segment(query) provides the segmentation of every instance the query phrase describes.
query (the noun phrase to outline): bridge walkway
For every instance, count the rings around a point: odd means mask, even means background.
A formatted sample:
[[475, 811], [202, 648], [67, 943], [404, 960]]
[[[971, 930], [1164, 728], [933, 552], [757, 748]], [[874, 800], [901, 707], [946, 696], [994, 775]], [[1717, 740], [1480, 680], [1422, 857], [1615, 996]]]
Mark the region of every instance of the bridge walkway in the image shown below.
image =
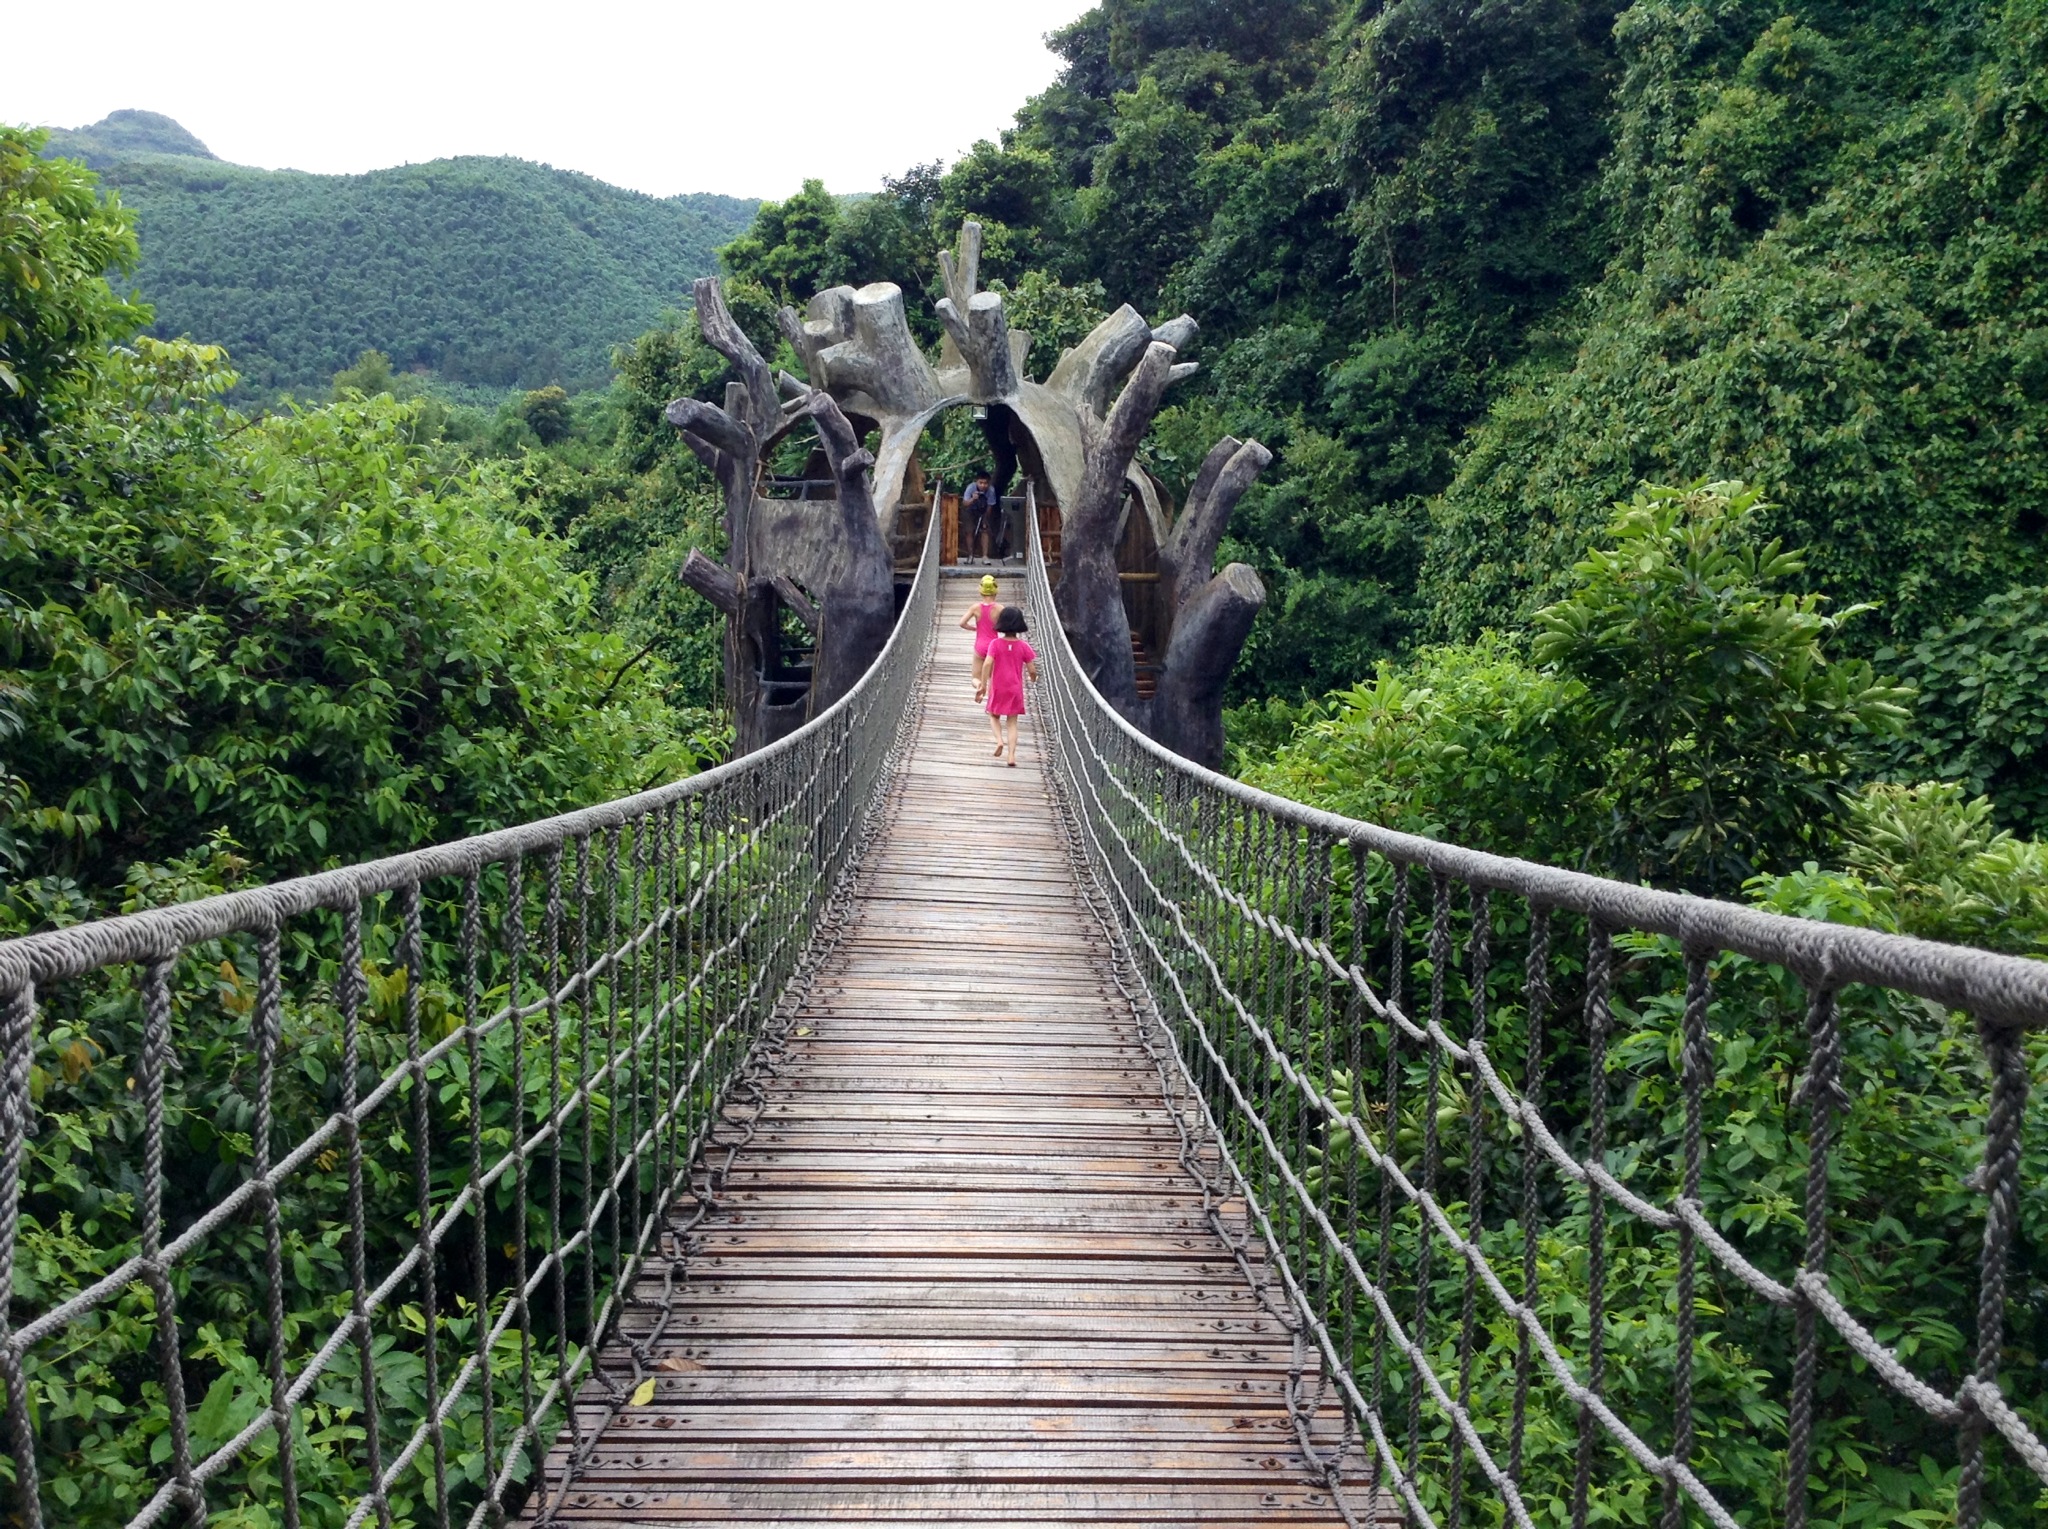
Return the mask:
[[[1301, 1452], [1285, 1400], [1293, 1348], [1283, 1325], [1206, 1218], [1153, 1062], [1109, 974], [1109, 945], [1074, 883], [1028, 720], [1017, 770], [992, 760], [986, 720], [970, 698], [966, 636], [953, 628], [974, 595], [971, 582], [947, 581], [921, 716], [845, 934], [807, 992], [754, 1132], [726, 1174], [719, 1208], [688, 1237], [686, 1275], [660, 1341], [653, 1399], [618, 1413], [564, 1503], [563, 1520], [611, 1525], [812, 1523], [1073, 1525], [1332, 1524], [1343, 1522]], [[645, 1333], [663, 1293], [657, 1269], [624, 1319]], [[1333, 1406], [1313, 1421], [1311, 1440], [1327, 1451], [1341, 1440]], [[631, 1380], [622, 1348], [606, 1363]]]

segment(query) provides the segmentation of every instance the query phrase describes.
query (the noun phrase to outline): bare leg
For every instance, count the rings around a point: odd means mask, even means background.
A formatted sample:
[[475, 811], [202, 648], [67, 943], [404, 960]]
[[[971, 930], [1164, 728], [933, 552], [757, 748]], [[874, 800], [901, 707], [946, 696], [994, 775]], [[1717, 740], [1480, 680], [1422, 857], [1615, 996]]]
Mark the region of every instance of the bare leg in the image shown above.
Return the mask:
[[1017, 743], [1019, 720], [1015, 715], [1002, 718], [1009, 755], [1009, 767], [1016, 767], [1017, 759]]
[[989, 721], [997, 745], [993, 751], [993, 757], [1001, 758], [1004, 750], [1004, 740], [1002, 720], [991, 713]]
[[974, 661], [974, 699], [978, 702], [985, 700], [988, 681], [989, 659], [986, 655], [977, 655]]

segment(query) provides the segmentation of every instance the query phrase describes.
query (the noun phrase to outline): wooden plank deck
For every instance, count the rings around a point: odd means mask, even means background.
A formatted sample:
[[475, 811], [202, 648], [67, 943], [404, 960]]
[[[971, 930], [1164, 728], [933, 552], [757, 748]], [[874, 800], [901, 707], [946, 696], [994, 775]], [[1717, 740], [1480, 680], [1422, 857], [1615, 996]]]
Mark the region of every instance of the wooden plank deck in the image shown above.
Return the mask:
[[[1303, 1459], [1284, 1401], [1292, 1344], [1205, 1219], [1153, 1066], [1106, 976], [1109, 946], [1072, 882], [1028, 719], [1016, 770], [999, 765], [968, 678], [969, 637], [954, 628], [975, 586], [950, 580], [942, 589], [939, 641], [916, 742], [899, 777], [886, 837], [868, 856], [850, 929], [809, 990], [757, 1131], [727, 1175], [719, 1209], [692, 1234], [679, 1302], [655, 1353], [664, 1361], [652, 1402], [619, 1413], [566, 1501], [564, 1520], [609, 1525], [865, 1523], [1160, 1526], [1342, 1523]], [[646, 1333], [662, 1280], [655, 1274], [623, 1321]], [[1337, 1443], [1338, 1417], [1328, 1408], [1314, 1427], [1318, 1444]], [[630, 1375], [623, 1352], [605, 1362]]]

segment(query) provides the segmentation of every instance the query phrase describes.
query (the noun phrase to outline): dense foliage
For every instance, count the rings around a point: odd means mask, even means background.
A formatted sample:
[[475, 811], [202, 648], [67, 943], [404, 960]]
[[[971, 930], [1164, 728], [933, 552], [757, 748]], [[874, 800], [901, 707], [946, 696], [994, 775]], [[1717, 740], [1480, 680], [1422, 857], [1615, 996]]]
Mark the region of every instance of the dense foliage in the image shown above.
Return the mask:
[[1518, 625], [1561, 592], [1616, 502], [1647, 481], [1744, 480], [1768, 496], [1768, 532], [1806, 550], [1811, 592], [1877, 609], [1849, 634], [1856, 651], [1917, 644], [2004, 589], [2048, 578], [2042, 452], [2048, 249], [2048, 15], [2037, 0], [1514, 0], [1261, 1], [1107, 0], [1050, 39], [1067, 65], [1058, 82], [952, 167], [921, 166], [845, 209], [815, 185], [763, 214], [725, 257], [769, 341], [768, 306], [826, 281], [889, 279], [931, 295], [931, 252], [969, 212], [989, 228], [985, 269], [1006, 284], [1093, 288], [1159, 316], [1184, 308], [1201, 320], [1203, 369], [1160, 423], [1161, 436], [1257, 435], [1279, 458], [1238, 512], [1228, 553], [1257, 565], [1272, 595], [1236, 681], [1240, 698], [1319, 693], [1425, 641]]
[[[714, 716], [682, 706], [671, 666], [605, 627], [577, 553], [540, 514], [525, 442], [572, 441], [576, 411], [560, 390], [540, 389], [508, 406], [502, 423], [526, 434], [511, 455], [469, 451], [444, 437], [455, 413], [400, 397], [387, 359], [360, 357], [333, 404], [250, 417], [222, 403], [235, 378], [219, 348], [136, 335], [150, 313], [109, 286], [136, 254], [127, 217], [76, 163], [38, 158], [36, 134], [0, 133], [0, 936], [164, 904], [518, 822], [676, 778], [723, 744]], [[429, 900], [422, 982], [402, 965], [397, 911], [378, 898], [366, 904], [360, 971], [345, 971], [338, 914], [296, 920], [281, 940], [275, 1087], [259, 1089], [250, 1045], [260, 971], [253, 939], [209, 941], [170, 965], [173, 1070], [163, 1080], [164, 1163], [145, 1185], [148, 1086], [139, 968], [117, 967], [39, 994], [14, 1274], [15, 1309], [41, 1311], [121, 1268], [141, 1247], [148, 1188], [160, 1189], [166, 1223], [182, 1229], [249, 1175], [257, 1155], [302, 1139], [403, 1060], [411, 1024], [437, 1040], [460, 1011], [461, 963], [448, 952], [461, 909]], [[203, 1455], [238, 1435], [269, 1403], [269, 1353], [280, 1339], [294, 1372], [311, 1360], [350, 1305], [349, 1201], [367, 1197], [371, 1263], [387, 1268], [412, 1240], [414, 1104], [424, 1113], [443, 1199], [466, 1177], [469, 1142], [500, 1153], [546, 1116], [560, 1034], [501, 1024], [475, 1054], [444, 1057], [379, 1117], [361, 1186], [336, 1147], [316, 1153], [281, 1187], [282, 1332], [271, 1322], [261, 1220], [235, 1219], [174, 1269], [192, 1447]], [[111, 1528], [132, 1519], [158, 1488], [175, 1450], [151, 1287], [135, 1283], [26, 1357], [26, 1404], [37, 1420], [45, 1522]], [[354, 1362], [331, 1366], [306, 1395], [293, 1452], [304, 1522], [338, 1527], [365, 1490], [369, 1401]], [[480, 1238], [446, 1254], [439, 1355], [444, 1381], [475, 1348], [478, 1312], [446, 1292], [507, 1283], [521, 1235], [545, 1236], [545, 1212], [522, 1230], [509, 1183], [498, 1184]], [[377, 1322], [378, 1403], [387, 1450], [425, 1416], [424, 1320], [409, 1287]], [[209, 1483], [214, 1523], [276, 1529], [281, 1452], [267, 1435]], [[476, 1386], [448, 1416], [448, 1489], [465, 1515], [495, 1468]], [[536, 1355], [511, 1331], [495, 1354], [499, 1408], [517, 1408], [523, 1361], [543, 1386], [575, 1333], [541, 1321]], [[653, 1115], [653, 1082], [636, 1076], [587, 1106], [592, 1131], [616, 1132], [616, 1109]], [[432, 1522], [433, 1470], [425, 1459], [394, 1488], [394, 1523]], [[538, 980], [487, 950], [475, 975], [487, 1003]], [[526, 881], [527, 915], [540, 928], [547, 899], [538, 873]], [[360, 989], [360, 1024], [345, 1031], [339, 994]], [[728, 1002], [721, 970], [689, 1001]], [[740, 856], [728, 892], [759, 902]], [[265, 1092], [271, 1140], [254, 1139]], [[483, 895], [512, 895], [494, 872]]]
[[596, 386], [607, 380], [610, 347], [648, 327], [683, 298], [691, 279], [713, 268], [715, 249], [745, 227], [753, 201], [704, 193], [660, 199], [606, 185], [589, 177], [508, 158], [458, 158], [346, 176], [258, 170], [145, 147], [131, 135], [88, 132], [83, 146], [134, 215], [143, 246], [135, 279], [154, 307], [156, 335], [191, 336], [229, 349], [247, 397], [316, 392], [364, 349], [380, 349], [400, 371], [421, 371], [449, 381], [503, 387]]
[[1539, 612], [1525, 646], [1491, 632], [1472, 644], [1426, 646], [1408, 663], [1383, 661], [1373, 682], [1329, 697], [1251, 775], [1276, 791], [1370, 819], [1487, 848], [1727, 896], [1760, 871], [1782, 872], [1833, 853], [1853, 791], [1876, 772], [1908, 720], [1909, 693], [1841, 649], [1857, 609], [1830, 616], [1821, 597], [1786, 587], [1805, 571], [1801, 556], [1755, 534], [1770, 507], [1738, 484], [1651, 489], [1615, 509], [1605, 540], [1574, 568], [1565, 597]]
[[267, 877], [454, 837], [645, 786], [690, 770], [709, 720], [671, 705], [666, 665], [643, 662], [593, 618], [590, 582], [573, 571], [573, 552], [521, 502], [527, 476], [419, 443], [416, 406], [354, 394], [330, 407], [245, 418], [218, 401], [234, 380], [219, 349], [138, 339], [131, 348], [102, 349], [148, 315], [113, 294], [100, 271], [122, 252], [126, 224], [74, 166], [34, 158], [31, 140], [7, 134], [5, 310], [22, 339], [5, 350], [15, 386], [0, 422], [0, 642], [4, 643], [7, 918], [15, 927], [105, 910], [132, 866], [188, 856], [222, 833]]
[[173, 119], [160, 113], [120, 108], [99, 121], [76, 129], [46, 129], [45, 154], [76, 160], [96, 169], [139, 154], [167, 154], [210, 160], [219, 159], [199, 138]]
[[[1901, 744], [1905, 694], [1845, 649], [1853, 627], [1800, 588], [1802, 558], [1758, 534], [1769, 508], [1737, 485], [1650, 490], [1623, 505], [1529, 633], [1434, 645], [1290, 716], [1270, 705], [1250, 717], [1268, 748], [1239, 756], [1252, 782], [1300, 800], [1470, 845], [1743, 898], [1776, 912], [2048, 957], [2048, 846], [1997, 826], [1989, 799], [1949, 781], [1904, 786], [1874, 779]], [[1846, 1302], [1939, 1387], [1953, 1390], [1972, 1364], [1983, 1209], [1971, 1177], [1981, 1161], [1986, 1068], [1967, 1017], [1878, 989], [1848, 988], [1839, 996], [1847, 1056], [1831, 1179], [1832, 1280]], [[1713, 959], [1703, 1207], [1725, 1237], [1763, 1268], [1788, 1271], [1800, 1262], [1806, 1150], [1804, 992], [1791, 974], [1737, 955]], [[1716, 1491], [1745, 1523], [1783, 1516], [1785, 1406], [1792, 1376], [1783, 1315], [1711, 1265], [1702, 1276], [1694, 1399], [1704, 1421], [1698, 1442]], [[1953, 1439], [1875, 1377], [1828, 1356], [1818, 1405], [1811, 1522], [1830, 1526], [1953, 1523]], [[1671, 1194], [1684, 1152], [1677, 1075], [1687, 966], [1676, 940], [1629, 935], [1616, 976], [1617, 1033], [1607, 1059], [1609, 1167], [1651, 1200]], [[1608, 1224], [1607, 1394], [1623, 1417], [1667, 1428], [1677, 1264], [1671, 1239], [1623, 1215]], [[2036, 1088], [2029, 1110], [2004, 1364], [2016, 1403], [2041, 1427], [2048, 1284], [2048, 1096]], [[1562, 1191], [1542, 1206], [1538, 1309], [1573, 1354], [1586, 1353], [1586, 1201]], [[1537, 1392], [1526, 1459], [1537, 1523], [1567, 1523], [1576, 1431], [1570, 1407]], [[1585, 1150], [1585, 1031], [1574, 1021], [1547, 1042], [1546, 1117], [1559, 1135]], [[1487, 1243], [1498, 1268], [1518, 1261], [1523, 1209], [1513, 1138], [1489, 1144]], [[1439, 1152], [1447, 1165], [1469, 1152], [1464, 1079], [1409, 1052], [1402, 1098], [1443, 1086]], [[1505, 961], [1488, 1004], [1488, 1048], [1496, 1066], [1519, 1056], [1527, 1020], [1517, 960]], [[1592, 1500], [1602, 1523], [1654, 1523], [1660, 1506], [1645, 1477], [1596, 1465]], [[2006, 1528], [2035, 1521], [2048, 1499], [2023, 1465], [2002, 1452], [1992, 1460], [1991, 1520]], [[1556, 948], [1565, 953], [1555, 1015], [1575, 1015], [1586, 997], [1571, 957], [1587, 933], [1575, 924]], [[1474, 1410], [1497, 1422], [1513, 1405], [1511, 1370], [1482, 1367]], [[1411, 1175], [1418, 1170], [1424, 1125], [1412, 1104], [1392, 1123], [1395, 1149]], [[1526, 934], [1522, 909], [1495, 905], [1496, 961]], [[1434, 1499], [1443, 1502], [1449, 1433], [1424, 1431]], [[1454, 1309], [1462, 1270], [1436, 1276], [1432, 1308]], [[1427, 949], [1429, 914], [1411, 901], [1410, 950]], [[2048, 1035], [2027, 1039], [2034, 1077], [2048, 1067]], [[1397, 1240], [1392, 1265], [1409, 1279], [1413, 1239]], [[1387, 907], [1389, 876], [1377, 867], [1372, 902]], [[1418, 962], [1410, 992], [1434, 979]], [[1379, 1057], [1387, 1028], [1369, 1021]]]

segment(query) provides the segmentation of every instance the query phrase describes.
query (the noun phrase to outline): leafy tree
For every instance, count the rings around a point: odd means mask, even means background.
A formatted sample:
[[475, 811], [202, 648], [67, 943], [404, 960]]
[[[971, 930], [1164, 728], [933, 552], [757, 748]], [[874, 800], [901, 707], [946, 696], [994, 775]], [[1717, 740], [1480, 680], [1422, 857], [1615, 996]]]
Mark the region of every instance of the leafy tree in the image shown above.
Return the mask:
[[1579, 563], [1571, 595], [1539, 614], [1529, 660], [1505, 637], [1488, 633], [1471, 645], [1426, 646], [1406, 663], [1382, 662], [1373, 683], [1329, 696], [1251, 777], [1268, 788], [1376, 821], [1492, 849], [1684, 887], [1731, 893], [1760, 868], [1782, 870], [1830, 853], [1848, 820], [1856, 789], [1882, 765], [1884, 743], [1904, 730], [1907, 692], [1877, 677], [1867, 662], [1830, 653], [1843, 626], [1862, 612], [1825, 615], [1822, 597], [1777, 589], [1804, 568], [1798, 554], [1754, 536], [1765, 507], [1756, 491], [1725, 484], [1651, 489], [1616, 510], [1606, 544]]
[[38, 158], [44, 135], [0, 126], [0, 453], [12, 454], [47, 423], [59, 388], [88, 372], [99, 350], [149, 322], [150, 309], [115, 293], [104, 278], [109, 271], [124, 275], [134, 268], [139, 254], [132, 226], [117, 206], [97, 197], [94, 177], [72, 164]]
[[943, 177], [932, 213], [934, 230], [947, 243], [966, 217], [982, 221], [992, 272], [1008, 275], [1032, 265], [1046, 265], [1062, 251], [1071, 211], [1052, 155], [1043, 148], [994, 144], [985, 140], [977, 142]]
[[1499, 852], [1572, 862], [1583, 850], [1574, 833], [1599, 821], [1587, 818], [1588, 764], [1576, 743], [1574, 711], [1584, 694], [1577, 682], [1535, 668], [1503, 638], [1489, 635], [1473, 645], [1425, 647], [1403, 664], [1383, 660], [1371, 681], [1331, 695], [1294, 719], [1293, 735], [1268, 763], [1247, 772], [1250, 784], [1361, 819]]
[[827, 267], [835, 281], [860, 285], [883, 281], [895, 282], [906, 294], [906, 315], [916, 333], [928, 343], [936, 343], [940, 325], [928, 301], [919, 300], [934, 290], [936, 280], [933, 253], [941, 241], [935, 212], [940, 194], [941, 167], [935, 163], [913, 167], [900, 177], [884, 178], [882, 192], [853, 202], [842, 210], [828, 241]]
[[1874, 784], [1849, 801], [1842, 858], [1849, 872], [1871, 888], [1874, 924], [1921, 937], [2048, 957], [2048, 845], [1996, 827], [1989, 797], [1966, 798], [1963, 788], [1951, 782], [1930, 782], [1912, 786]]
[[[1298, 83], [1302, 66], [1313, 67], [1315, 48], [1337, 8], [1332, 0], [1271, 0], [1264, 4], [1247, 5], [1227, 0], [1111, 0], [1100, 9], [1108, 22], [1110, 60], [1138, 68], [1168, 54], [1216, 54], [1244, 64], [1271, 66], [1277, 78], [1261, 93], [1271, 96], [1286, 84]], [[1285, 79], [1291, 65], [1297, 78]]]
[[567, 439], [574, 427], [574, 418], [567, 393], [561, 387], [550, 387], [526, 393], [517, 406], [517, 412], [543, 446], [555, 445]]
[[1212, 142], [1209, 124], [1193, 110], [1165, 96], [1155, 79], [1146, 77], [1134, 91], [1117, 96], [1112, 138], [1095, 159], [1094, 182], [1080, 194], [1077, 209], [1082, 238], [1091, 250], [1090, 265], [1113, 290], [1143, 309], [1154, 306], [1174, 265], [1196, 247], [1211, 209], [1199, 163]]
[[383, 351], [368, 349], [358, 355], [353, 364], [335, 373], [332, 382], [332, 394], [337, 400], [352, 392], [367, 398], [395, 392], [395, 380], [389, 357]]
[[797, 194], [781, 203], [763, 202], [757, 210], [750, 229], [720, 250], [720, 259], [732, 277], [758, 284], [777, 304], [792, 303], [800, 306], [815, 292], [836, 284], [831, 244], [840, 216], [839, 204], [817, 179], [808, 179]]
[[1775, 540], [1759, 546], [1752, 533], [1765, 507], [1759, 493], [1736, 483], [1649, 489], [1618, 509], [1609, 527], [1612, 546], [1594, 548], [1575, 568], [1572, 593], [1538, 613], [1534, 657], [1584, 685], [1584, 725], [1608, 752], [1609, 856], [1620, 874], [1730, 893], [1760, 867], [1791, 863], [1824, 850], [1855, 776], [1874, 762], [1876, 741], [1904, 730], [1906, 692], [1879, 679], [1865, 660], [1829, 660], [1828, 643], [1863, 607], [1828, 616], [1819, 595], [1774, 592], [1773, 587], [1804, 570], [1804, 560]]
[[1019, 137], [1048, 151], [1064, 186], [1077, 189], [1092, 182], [1095, 153], [1108, 139], [1114, 93], [1132, 88], [1137, 82], [1128, 69], [1111, 60], [1110, 15], [1099, 5], [1046, 37], [1046, 46], [1066, 62], [1060, 76], [1046, 92], [1028, 102], [1018, 113]]
[[1602, 104], [1613, 83], [1614, 61], [1608, 38], [1619, 0], [1518, 0], [1501, 6], [1396, 4], [1359, 39], [1337, 73], [1331, 123], [1340, 171], [1351, 190], [1356, 272], [1372, 319], [1391, 327], [1465, 326], [1459, 349], [1463, 365], [1482, 370], [1521, 352], [1527, 326], [1598, 275], [1605, 251], [1592, 196], [1609, 133]]
[[566, 569], [561, 546], [519, 524], [502, 474], [439, 477], [405, 432], [407, 407], [383, 398], [259, 421], [241, 420], [212, 401], [232, 380], [218, 351], [144, 341], [138, 353], [109, 358], [96, 397], [54, 427], [0, 511], [0, 631], [22, 722], [6, 768], [21, 784], [8, 819], [18, 872], [86, 912], [120, 886], [131, 862], [166, 862], [225, 830], [265, 879], [502, 826], [688, 773], [699, 751], [682, 720], [661, 700], [659, 672], [618, 673], [631, 653], [621, 638], [592, 629], [589, 585]]
[[1102, 284], [1094, 281], [1068, 287], [1046, 271], [1026, 270], [1013, 287], [998, 278], [989, 281], [988, 288], [1002, 294], [1010, 327], [1030, 334], [1031, 342], [1027, 372], [1041, 382], [1052, 372], [1062, 352], [1080, 341], [1107, 315], [1112, 305]]
[[1932, 778], [1960, 783], [1975, 793], [1989, 793], [2001, 821], [2039, 837], [2048, 830], [2048, 777], [2043, 770], [2044, 750], [2048, 750], [2048, 587], [2019, 586], [1990, 597], [1977, 612], [1931, 630], [1909, 647], [1879, 650], [1877, 662], [1889, 662], [1917, 691], [1913, 729], [1896, 747], [1894, 770], [1908, 779]]

